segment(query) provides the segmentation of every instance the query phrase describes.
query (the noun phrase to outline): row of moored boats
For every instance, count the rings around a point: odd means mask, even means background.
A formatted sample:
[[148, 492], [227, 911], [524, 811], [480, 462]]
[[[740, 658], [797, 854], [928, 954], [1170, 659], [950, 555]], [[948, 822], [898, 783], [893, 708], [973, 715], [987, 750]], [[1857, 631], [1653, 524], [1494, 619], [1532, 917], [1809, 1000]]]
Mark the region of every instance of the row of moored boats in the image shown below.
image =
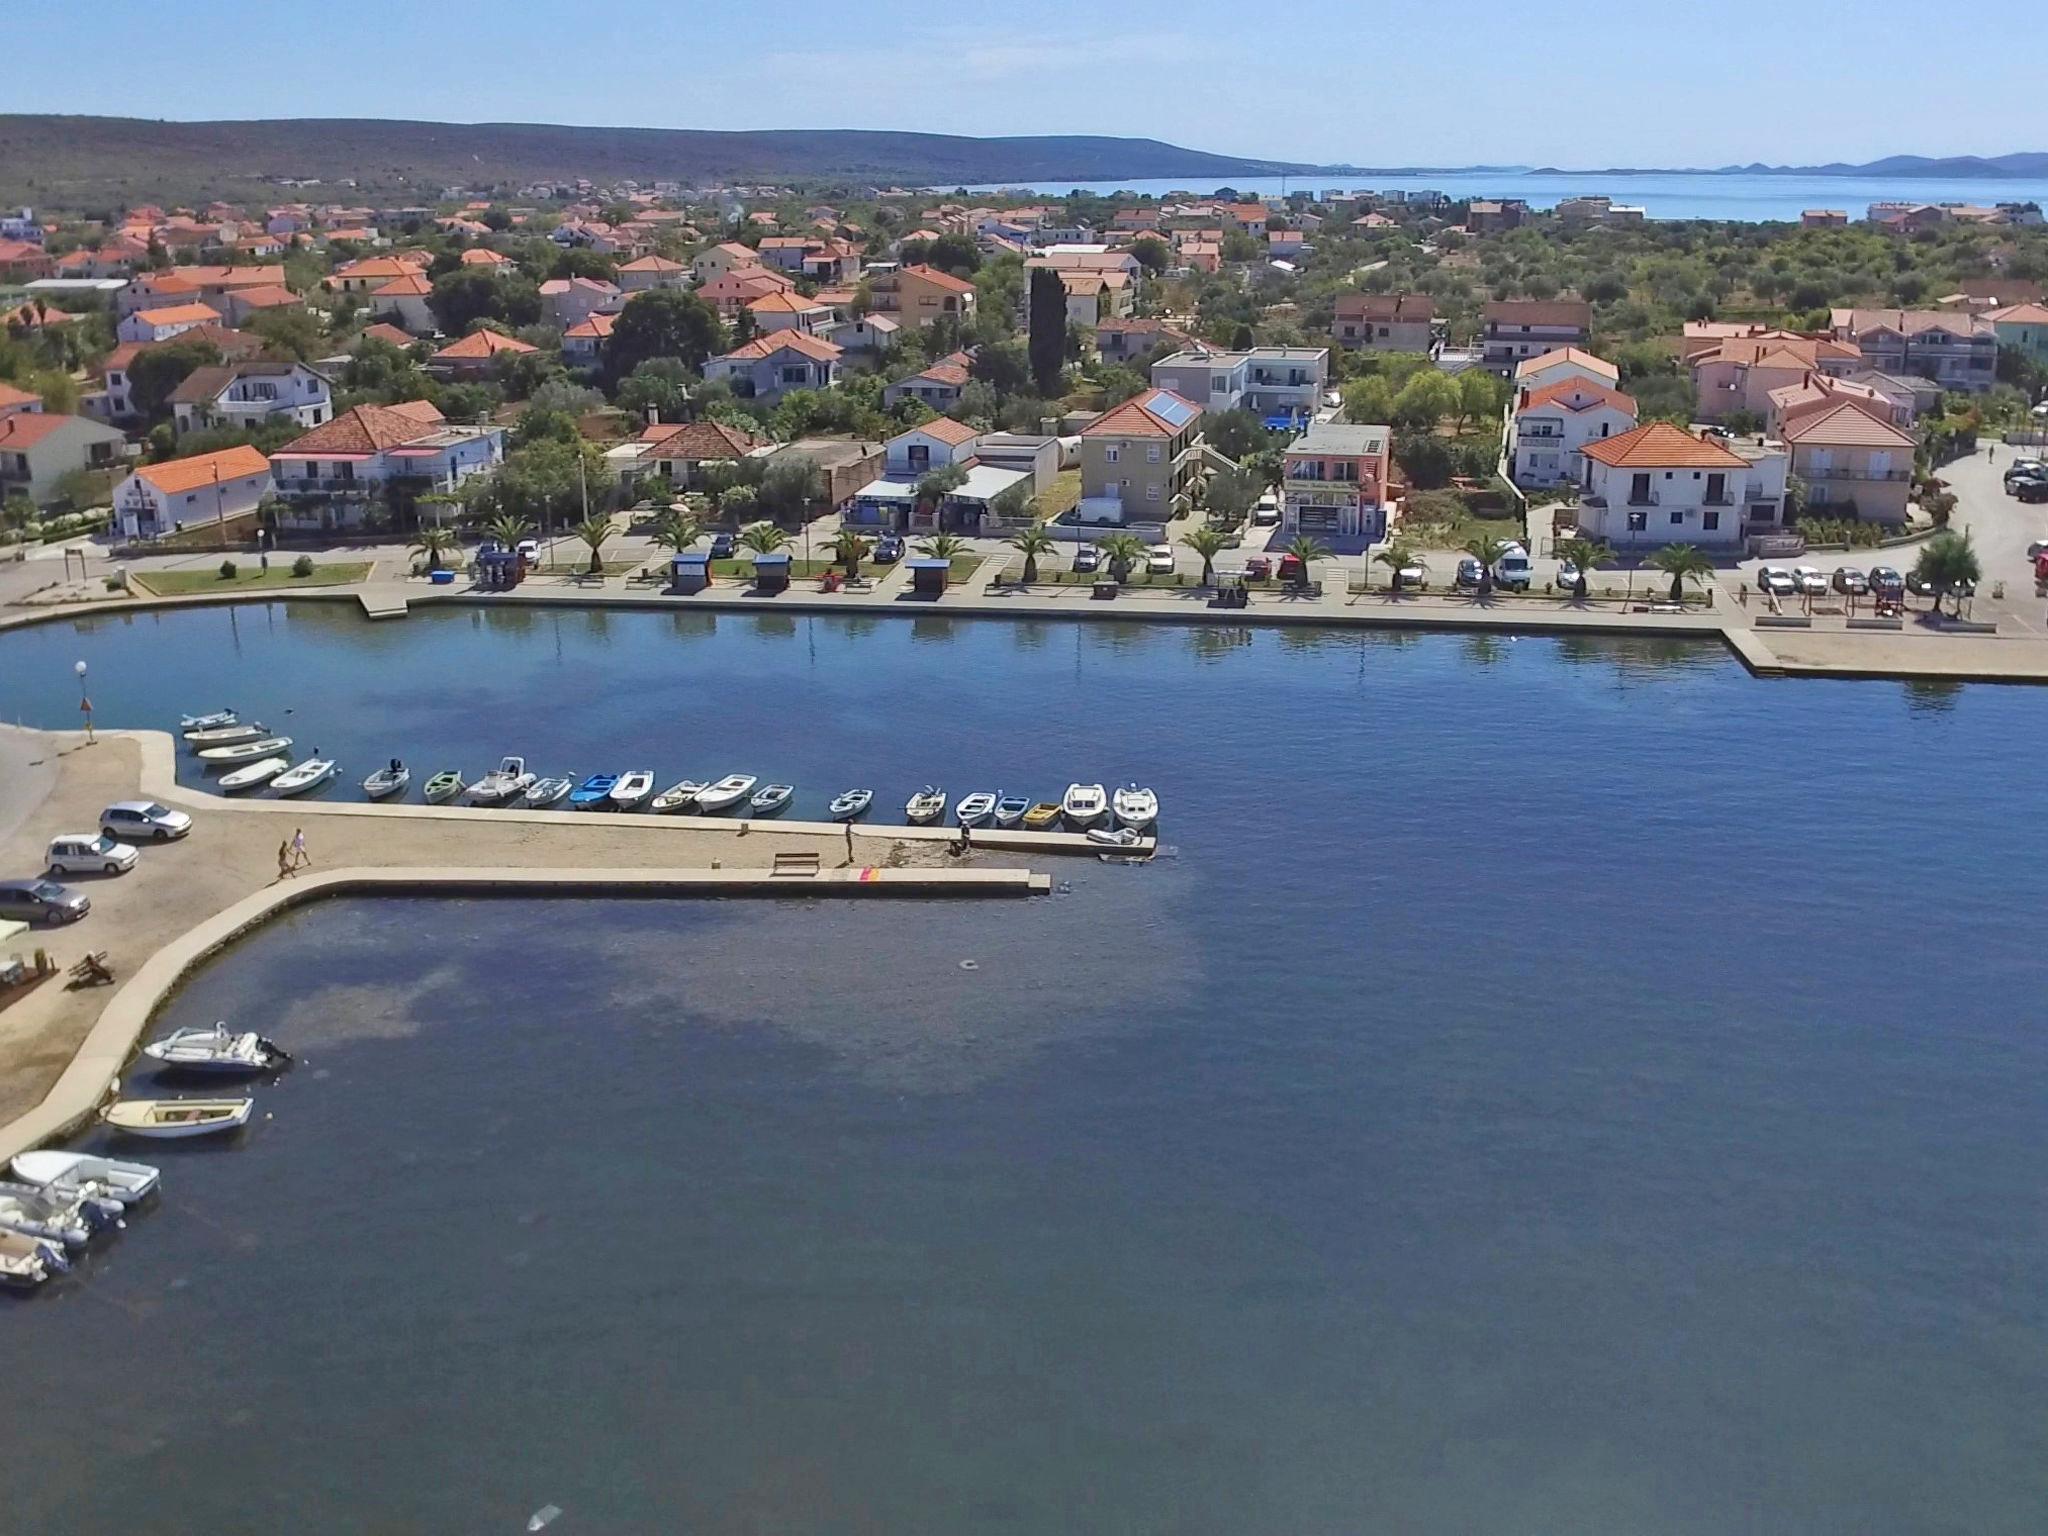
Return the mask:
[[340, 773], [338, 761], [321, 756], [316, 746], [310, 755], [294, 762], [289, 754], [294, 739], [257, 722], [241, 722], [233, 709], [185, 717], [181, 723], [183, 739], [209, 772], [220, 772], [218, 787], [229, 794], [267, 785], [273, 792], [288, 796], [304, 793], [332, 780]]

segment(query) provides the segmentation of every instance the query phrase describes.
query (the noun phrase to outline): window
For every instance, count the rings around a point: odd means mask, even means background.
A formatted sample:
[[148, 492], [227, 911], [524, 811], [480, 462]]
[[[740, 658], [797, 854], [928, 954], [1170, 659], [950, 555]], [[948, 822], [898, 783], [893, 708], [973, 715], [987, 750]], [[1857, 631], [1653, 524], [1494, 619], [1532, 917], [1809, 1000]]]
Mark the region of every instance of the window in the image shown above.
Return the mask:
[[1146, 501], [1156, 501], [1160, 499], [1160, 485], [1156, 482], [1152, 482], [1146, 486]]
[[1720, 521], [1720, 515], [1718, 511], [1709, 510], [1703, 513], [1703, 530], [1712, 531], [1718, 529]]
[[1683, 510], [1673, 510], [1669, 515], [1669, 520], [1671, 525], [1676, 526], [1682, 525], [1685, 519], [1685, 514]]
[[1119, 455], [1120, 451], [1118, 445], [1109, 445], [1104, 448], [1104, 462], [1112, 464], [1119, 462]]
[[1647, 514], [1642, 512], [1631, 512], [1627, 515], [1626, 530], [1632, 533], [1645, 531]]
[[1147, 446], [1147, 463], [1157, 464], [1161, 461], [1162, 451], [1161, 446], [1155, 443]]

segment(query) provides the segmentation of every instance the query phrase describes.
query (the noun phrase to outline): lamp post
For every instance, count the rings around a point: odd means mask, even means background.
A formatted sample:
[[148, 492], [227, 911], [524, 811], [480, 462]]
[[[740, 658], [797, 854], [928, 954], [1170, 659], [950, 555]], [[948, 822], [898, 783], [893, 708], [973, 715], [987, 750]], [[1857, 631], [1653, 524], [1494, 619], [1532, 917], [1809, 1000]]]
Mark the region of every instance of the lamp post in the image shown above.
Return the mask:
[[75, 663], [74, 672], [78, 679], [81, 692], [80, 709], [84, 719], [87, 744], [93, 744], [95, 740], [92, 721], [92, 705], [86, 690], [86, 681], [88, 673], [88, 664], [82, 659]]

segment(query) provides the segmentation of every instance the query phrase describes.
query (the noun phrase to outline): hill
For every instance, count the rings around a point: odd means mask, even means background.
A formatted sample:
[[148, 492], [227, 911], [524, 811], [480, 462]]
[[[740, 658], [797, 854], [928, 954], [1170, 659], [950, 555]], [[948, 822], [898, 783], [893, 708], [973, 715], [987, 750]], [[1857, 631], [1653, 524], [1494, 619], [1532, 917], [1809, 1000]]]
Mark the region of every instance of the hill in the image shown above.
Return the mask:
[[1201, 185], [1310, 167], [1203, 153], [1154, 140], [1093, 136], [979, 138], [936, 134], [843, 130], [712, 131], [497, 123], [457, 124], [389, 120], [303, 119], [185, 122], [82, 116], [0, 115], [0, 201], [79, 207], [127, 199], [244, 196], [281, 177], [357, 182], [362, 191], [429, 199], [451, 186], [514, 186], [577, 177], [700, 184], [734, 181], [876, 182], [939, 186], [1185, 177]]

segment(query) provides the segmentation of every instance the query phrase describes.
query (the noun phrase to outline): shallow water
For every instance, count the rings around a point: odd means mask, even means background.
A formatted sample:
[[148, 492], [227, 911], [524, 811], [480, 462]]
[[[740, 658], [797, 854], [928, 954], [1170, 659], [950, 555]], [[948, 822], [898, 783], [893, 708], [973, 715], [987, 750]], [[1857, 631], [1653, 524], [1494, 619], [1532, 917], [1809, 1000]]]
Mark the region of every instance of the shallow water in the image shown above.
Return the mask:
[[82, 654], [104, 724], [151, 724], [215, 701], [300, 713], [349, 763], [497, 756], [785, 775], [820, 797], [845, 782], [1053, 791], [1077, 774], [1155, 783], [1176, 857], [1142, 869], [1067, 862], [1063, 895], [1006, 903], [344, 902], [294, 915], [207, 967], [167, 1010], [166, 1026], [232, 1016], [301, 1051], [240, 1146], [166, 1153], [167, 1196], [54, 1294], [3, 1308], [19, 1529], [513, 1530], [550, 1502], [560, 1531], [2029, 1531], [2048, 1495], [2048, 1241], [2040, 1192], [2048, 1091], [2035, 952], [2045, 884], [2030, 826], [2048, 701], [2030, 691], [1754, 681], [1716, 647], [1567, 640], [665, 615], [450, 613], [386, 626], [307, 608], [140, 616], [0, 640], [0, 713], [67, 724]]

